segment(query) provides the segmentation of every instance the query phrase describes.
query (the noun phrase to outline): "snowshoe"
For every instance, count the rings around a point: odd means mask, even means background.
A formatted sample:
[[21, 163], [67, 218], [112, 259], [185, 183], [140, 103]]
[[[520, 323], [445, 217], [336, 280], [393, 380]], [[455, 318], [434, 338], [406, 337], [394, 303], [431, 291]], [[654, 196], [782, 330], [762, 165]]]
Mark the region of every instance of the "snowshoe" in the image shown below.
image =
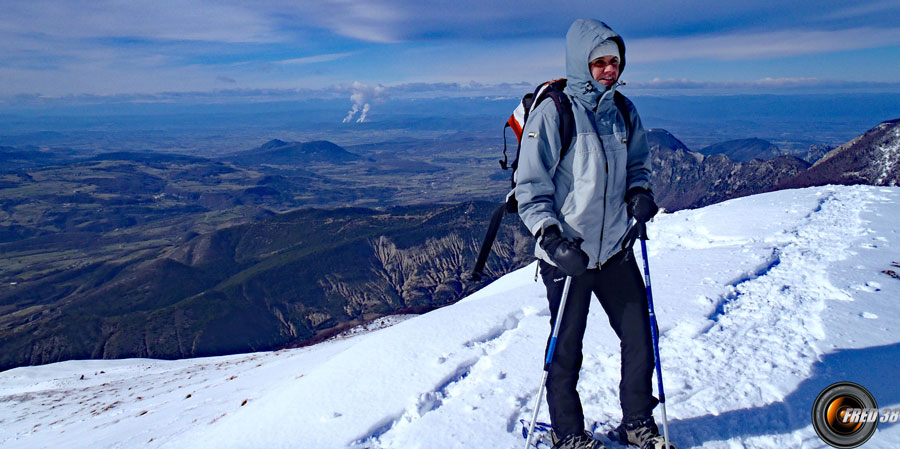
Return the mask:
[[[548, 423], [538, 421], [535, 424], [534, 431], [534, 435], [532, 439], [532, 446], [539, 449], [552, 449], [553, 444], [552, 439], [552, 426]], [[528, 431], [529, 425], [524, 419], [520, 419], [520, 423], [522, 424], [522, 433], [523, 439], [528, 439]]]
[[[660, 434], [653, 417], [640, 419], [624, 422], [616, 428], [608, 433], [609, 438], [643, 449], [667, 449], [665, 441], [664, 437]], [[670, 442], [668, 449], [676, 449], [675, 445]]]
[[593, 439], [593, 435], [589, 431], [585, 430], [583, 434], [572, 434], [561, 440], [556, 436], [555, 432], [550, 431], [553, 443], [553, 449], [608, 449], [600, 441]]

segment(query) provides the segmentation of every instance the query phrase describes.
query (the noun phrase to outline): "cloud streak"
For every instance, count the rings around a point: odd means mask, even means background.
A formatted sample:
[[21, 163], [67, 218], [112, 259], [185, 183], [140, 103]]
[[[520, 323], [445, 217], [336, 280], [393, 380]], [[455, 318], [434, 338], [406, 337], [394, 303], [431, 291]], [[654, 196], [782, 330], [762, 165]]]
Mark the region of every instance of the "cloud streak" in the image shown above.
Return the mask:
[[889, 82], [855, 81], [799, 77], [784, 77], [778, 78], [767, 77], [756, 80], [736, 81], [718, 81], [696, 80], [684, 78], [678, 79], [672, 78], [668, 79], [656, 78], [649, 81], [639, 82], [630, 82], [626, 85], [630, 92], [641, 94], [678, 93], [718, 94], [780, 92], [817, 92], [821, 93], [830, 92], [886, 91], [891, 92], [900, 92], [900, 82]]
[[354, 55], [357, 52], [344, 52], [340, 53], [323, 54], [305, 57], [282, 60], [275, 62], [279, 64], [290, 65], [300, 65], [311, 64], [334, 61]]
[[[551, 14], [542, 3], [471, 0], [424, 2], [407, 0], [275, 0], [252, 4], [237, 0], [122, 0], [34, 0], [26, 2], [5, 1], [0, 19], [0, 96], [36, 92], [52, 96], [87, 93], [102, 95], [206, 90], [213, 91], [236, 80], [248, 88], [287, 89], [296, 86], [331, 88], [342, 83], [391, 86], [389, 90], [418, 83], [436, 92], [416, 92], [420, 95], [465, 95], [478, 90], [491, 95], [489, 86], [506, 82], [531, 84], [564, 75], [564, 34], [573, 17], [596, 15], [594, 0], [575, 0], [555, 6]], [[676, 4], [637, 0], [603, 6], [603, 18], [625, 36], [628, 45], [629, 77], [699, 77], [698, 73], [668, 61], [701, 61], [711, 80], [744, 75], [739, 61], [767, 61], [775, 69], [754, 71], [755, 76], [835, 77], [815, 61], [800, 68], [796, 58], [850, 51], [867, 69], [849, 74], [856, 79], [896, 80], [900, 73], [886, 62], [900, 53], [900, 8], [885, 0], [862, 0], [850, 6], [843, 0], [821, 0], [814, 9], [803, 2], [777, 4], [764, 0], [727, 4], [710, 0], [685, 0]], [[353, 120], [368, 119], [377, 102], [351, 102]], [[801, 22], [807, 29], [794, 29]]]
[[[101, 95], [87, 94], [52, 96], [33, 94], [0, 96], [0, 110], [23, 110], [41, 108], [131, 103], [138, 104], [235, 104], [318, 100], [338, 105], [350, 98], [351, 106], [345, 118], [344, 123], [367, 121], [373, 106], [392, 101], [461, 98], [510, 101], [512, 105], [524, 94], [533, 90], [533, 82], [492, 84], [470, 83], [407, 83], [390, 86], [374, 86], [357, 83], [335, 85], [319, 88], [285, 88], [269, 89], [247, 88], [194, 91], [162, 91], [157, 93]], [[662, 79], [658, 78], [642, 82], [629, 82], [625, 89], [628, 96], [693, 95], [725, 95], [759, 93], [828, 93], [879, 92], [900, 93], [900, 82], [866, 82], [798, 77], [786, 77], [739, 81], [710, 81], [681, 78]], [[370, 110], [364, 111], [367, 103]]]
[[71, 38], [114, 38], [123, 37], [148, 39], [229, 42], [271, 42], [280, 40], [274, 29], [272, 19], [250, 8], [235, 5], [219, 4], [197, 0], [133, 0], [125, 2], [110, 0], [96, 0], [89, 2], [82, 2], [58, 0], [33, 0], [25, 2], [3, 2], [4, 13], [0, 21], [0, 32]]
[[825, 13], [819, 18], [826, 20], [845, 20], [853, 18], [859, 18], [875, 14], [884, 16], [897, 13], [898, 6], [895, 0], [887, 0], [865, 3], [855, 4]]
[[[592, 0], [574, 0], [555, 4], [551, 13], [542, 2], [463, 0], [438, 0], [427, 2], [415, 0], [306, 0], [301, 6], [290, 0], [267, 2], [268, 7], [317, 27], [325, 28], [343, 36], [367, 42], [382, 43], [468, 39], [484, 40], [518, 38], [562, 38], [574, 17], [598, 17], [596, 2]], [[701, 30], [729, 29], [737, 31], [755, 28], [767, 31], [795, 28], [798, 23], [810, 23], [822, 30], [847, 28], [847, 18], [876, 27], [889, 27], [900, 19], [900, 13], [894, 0], [860, 0], [850, 6], [843, 0], [819, 0], [814, 7], [807, 2], [772, 2], [768, 0], [748, 0], [736, 3], [711, 0], [684, 0], [680, 2], [660, 2], [656, 0], [634, 0], [630, 2], [605, 3], [600, 17], [618, 30], [626, 32], [628, 38], [641, 37], [689, 35]]]
[[638, 39], [627, 42], [629, 62], [654, 62], [687, 59], [743, 60], [748, 60], [816, 54], [837, 51], [855, 50], [900, 45], [900, 28], [873, 28], [863, 27], [831, 31], [817, 31], [791, 30], [770, 32], [722, 34], [668, 38], [658, 38]]
[[58, 95], [25, 94], [0, 96], [0, 104], [28, 107], [130, 103], [179, 103], [211, 104], [241, 102], [298, 101], [313, 99], [336, 103], [350, 99], [353, 116], [349, 117], [348, 122], [364, 109], [367, 102], [371, 111], [372, 106], [393, 100], [421, 99], [459, 97], [495, 97], [518, 98], [535, 87], [530, 83], [505, 83], [493, 84], [471, 83], [405, 83], [392, 86], [372, 85], [355, 82], [316, 88], [275, 88], [271, 89], [247, 88], [183, 91], [163, 91], [152, 93], [125, 93], [105, 95], [90, 94]]

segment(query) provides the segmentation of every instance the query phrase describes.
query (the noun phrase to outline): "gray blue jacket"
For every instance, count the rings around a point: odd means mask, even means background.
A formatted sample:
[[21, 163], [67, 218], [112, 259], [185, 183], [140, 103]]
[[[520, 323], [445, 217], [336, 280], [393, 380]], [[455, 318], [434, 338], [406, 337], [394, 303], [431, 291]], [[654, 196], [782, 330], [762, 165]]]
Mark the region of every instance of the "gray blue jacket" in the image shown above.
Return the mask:
[[[627, 100], [633, 135], [628, 136], [624, 118], [615, 105], [613, 96], [618, 83], [608, 88], [591, 77], [588, 58], [591, 51], [608, 38], [620, 45], [620, 74], [625, 64], [625, 48], [622, 39], [603, 22], [582, 19], [575, 22], [568, 31], [566, 42], [567, 85], [565, 92], [571, 100], [575, 121], [576, 135], [564, 158], [560, 159], [561, 143], [559, 132], [559, 118], [553, 101], [543, 101], [529, 116], [523, 133], [516, 177], [515, 195], [518, 202], [518, 214], [534, 236], [551, 225], [558, 225], [566, 238], [583, 238], [582, 248], [589, 257], [589, 268], [598, 268], [619, 251], [629, 224], [624, 197], [629, 188], [640, 187], [651, 190], [650, 153], [645, 131], [633, 104]], [[540, 246], [536, 245], [535, 256], [552, 263]]]

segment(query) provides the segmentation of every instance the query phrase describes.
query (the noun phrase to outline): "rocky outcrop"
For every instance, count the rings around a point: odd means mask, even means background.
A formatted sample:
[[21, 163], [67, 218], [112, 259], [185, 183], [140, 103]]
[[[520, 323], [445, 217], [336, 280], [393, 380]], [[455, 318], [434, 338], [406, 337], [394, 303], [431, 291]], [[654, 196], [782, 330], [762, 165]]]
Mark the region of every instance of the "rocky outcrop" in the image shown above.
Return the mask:
[[[723, 154], [716, 154], [706, 157], [700, 153], [688, 151], [680, 141], [675, 141], [663, 135], [663, 138], [654, 138], [650, 142], [660, 142], [655, 145], [651, 143], [651, 152], [654, 192], [659, 205], [669, 211], [691, 208], [701, 207], [729, 199], [772, 190], [781, 182], [795, 176], [808, 168], [810, 164], [793, 156], [780, 156], [770, 160], [751, 159], [747, 162], [737, 162]], [[664, 130], [652, 130], [650, 134], [667, 134]], [[668, 142], [670, 146], [665, 146], [663, 142]]]
[[61, 292], [52, 304], [32, 306], [30, 314], [12, 313], [0, 317], [0, 369], [79, 358], [112, 358], [135, 357], [175, 358], [263, 350], [311, 341], [352, 324], [403, 311], [422, 312], [457, 301], [488, 282], [531, 261], [533, 240], [516, 217], [508, 217], [503, 224], [484, 272], [485, 280], [476, 282], [468, 276], [495, 203], [471, 202], [453, 205], [408, 206], [379, 210], [357, 208], [301, 210], [196, 236], [156, 257], [117, 267], [97, 266], [71, 276], [83, 276], [80, 289]]
[[780, 184], [778, 188], [794, 188], [832, 184], [841, 184], [845, 185], [858, 184], [893, 186], [900, 184], [900, 119], [884, 122], [847, 143], [829, 152], [805, 172]]
[[803, 159], [811, 164], [814, 164], [828, 153], [834, 149], [833, 146], [813, 144], [808, 148], [807, 153], [803, 158]]

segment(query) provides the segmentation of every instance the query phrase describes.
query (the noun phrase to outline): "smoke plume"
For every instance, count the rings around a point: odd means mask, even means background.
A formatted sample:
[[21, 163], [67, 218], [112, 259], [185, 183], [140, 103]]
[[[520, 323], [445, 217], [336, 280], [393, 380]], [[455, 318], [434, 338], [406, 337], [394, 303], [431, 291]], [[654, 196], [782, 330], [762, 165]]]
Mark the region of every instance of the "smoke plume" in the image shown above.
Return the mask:
[[387, 99], [388, 93], [387, 88], [381, 85], [375, 86], [366, 85], [355, 80], [348, 88], [352, 93], [350, 99], [353, 104], [347, 115], [343, 120], [343, 124], [351, 121], [358, 112], [360, 113], [358, 118], [356, 119], [356, 123], [361, 123], [365, 122], [372, 105], [382, 102]]

